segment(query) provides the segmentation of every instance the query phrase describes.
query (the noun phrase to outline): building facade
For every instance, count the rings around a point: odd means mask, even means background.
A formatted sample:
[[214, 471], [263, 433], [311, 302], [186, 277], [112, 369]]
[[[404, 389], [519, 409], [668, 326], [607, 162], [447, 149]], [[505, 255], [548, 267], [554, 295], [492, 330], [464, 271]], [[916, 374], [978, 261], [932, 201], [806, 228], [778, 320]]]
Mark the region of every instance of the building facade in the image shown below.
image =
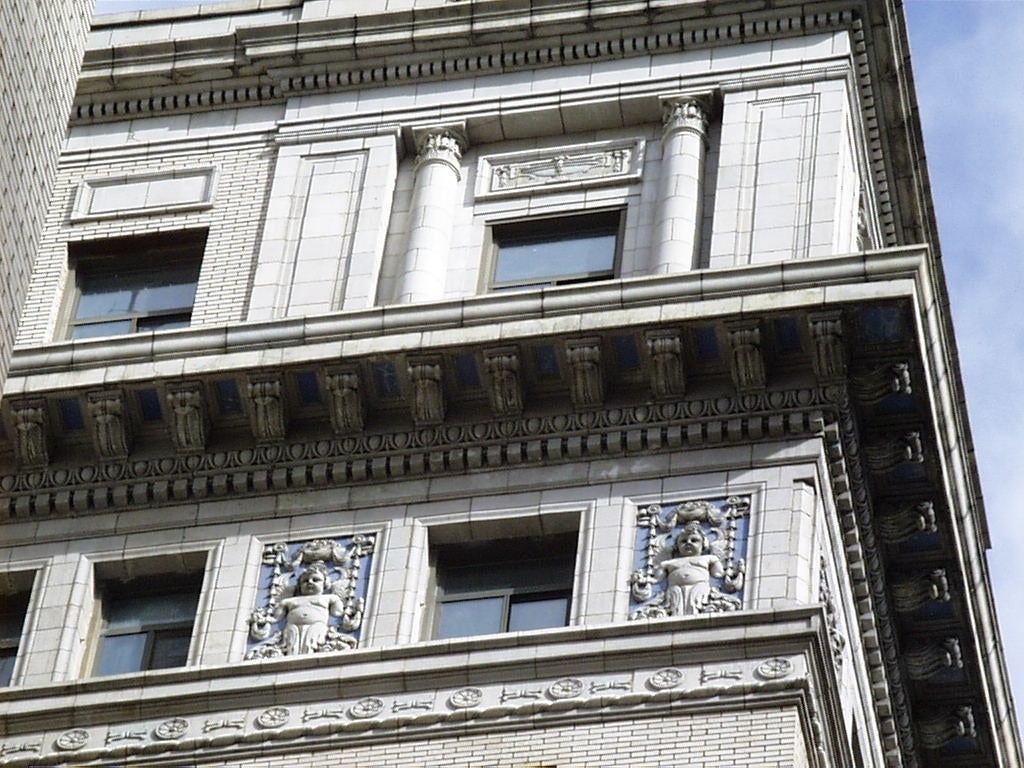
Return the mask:
[[886, 0], [752, 3], [696, 2], [247, 0], [95, 20], [3, 404], [4, 689], [0, 689], [0, 766], [735, 766], [941, 768], [1021, 765], [1021, 752], [986, 575], [987, 534], [962, 401], [898, 4]]
[[0, 160], [0, 343], [0, 393], [14, 343], [20, 311], [25, 300], [34, 256], [37, 250], [59, 154], [66, 134], [68, 112], [72, 101], [93, 6], [92, 0], [68, 0], [58, 3], [5, 3], [0, 9], [0, 103], [0, 141], [7, 149]]

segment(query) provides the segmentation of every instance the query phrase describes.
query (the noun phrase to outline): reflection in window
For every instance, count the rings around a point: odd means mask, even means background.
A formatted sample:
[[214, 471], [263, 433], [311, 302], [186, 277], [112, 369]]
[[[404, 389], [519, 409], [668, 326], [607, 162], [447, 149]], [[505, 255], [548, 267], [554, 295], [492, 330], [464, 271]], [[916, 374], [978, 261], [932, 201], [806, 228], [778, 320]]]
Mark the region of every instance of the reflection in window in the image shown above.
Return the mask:
[[618, 252], [621, 217], [621, 211], [608, 211], [572, 216], [541, 218], [496, 225], [491, 230], [495, 248], [494, 265], [491, 288], [495, 290], [576, 283], [614, 277]]
[[188, 660], [188, 654], [201, 584], [199, 576], [164, 575], [123, 582], [108, 582], [101, 585], [102, 627], [93, 674], [100, 676], [185, 666]]
[[29, 600], [29, 592], [14, 594], [0, 594], [0, 686], [7, 686], [11, 684]]
[[205, 230], [170, 235], [135, 237], [75, 244], [70, 249], [74, 272], [76, 293], [74, 311], [70, 324], [70, 338], [84, 338], [186, 327], [190, 322], [206, 236]]
[[444, 545], [437, 548], [435, 557], [438, 598], [434, 635], [440, 639], [558, 627], [568, 625], [575, 560], [577, 534], [572, 532], [550, 536], [497, 540]]

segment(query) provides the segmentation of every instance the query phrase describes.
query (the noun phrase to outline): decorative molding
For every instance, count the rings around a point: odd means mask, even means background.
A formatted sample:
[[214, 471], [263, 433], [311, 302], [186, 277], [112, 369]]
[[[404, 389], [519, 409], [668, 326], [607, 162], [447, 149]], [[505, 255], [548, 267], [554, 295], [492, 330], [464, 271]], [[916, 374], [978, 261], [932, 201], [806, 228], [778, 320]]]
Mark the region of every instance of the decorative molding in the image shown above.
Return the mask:
[[78, 187], [69, 220], [74, 223], [157, 213], [166, 213], [205, 209], [212, 206], [215, 187], [215, 169], [211, 167], [191, 170], [175, 170], [154, 174], [142, 174], [112, 178], [84, 180]]
[[629, 584], [632, 601], [630, 619], [657, 618], [739, 610], [743, 603], [747, 520], [750, 510], [750, 500], [741, 496], [711, 501], [688, 501], [666, 506], [652, 504], [637, 510], [637, 555], [642, 564], [630, 574]]
[[585, 439], [589, 455], [606, 456], [703, 446], [708, 442], [734, 442], [815, 433], [823, 409], [832, 405], [829, 389], [811, 388], [763, 392], [735, 398], [723, 397], [599, 409], [562, 415], [526, 416], [482, 422], [353, 435], [329, 440], [264, 445], [198, 454], [145, 458], [114, 464], [87, 464], [69, 468], [51, 466], [0, 476], [0, 493], [5, 494], [10, 517], [81, 514], [215, 497], [242, 497], [267, 491], [341, 485], [465, 469], [577, 460]]
[[826, 560], [823, 555], [820, 560], [819, 587], [819, 601], [823, 604], [826, 618], [826, 624], [834, 665], [838, 672], [842, 667], [844, 655], [848, 642], [846, 637], [841, 627], [840, 616], [830, 578]]
[[478, 163], [476, 199], [485, 199], [521, 195], [540, 190], [551, 191], [582, 188], [604, 184], [637, 182], [641, 177], [646, 142], [641, 138], [556, 147], [522, 152], [482, 156]]
[[229, 746], [236, 757], [244, 756], [246, 742], [261, 750], [272, 744], [290, 745], [297, 739], [326, 735], [357, 740], [370, 726], [377, 732], [388, 732], [409, 727], [452, 724], [485, 732], [497, 721], [521, 720], [525, 728], [539, 716], [574, 712], [577, 719], [625, 718], [634, 715], [638, 704], [648, 708], [698, 707], [708, 700], [734, 697], [745, 700], [762, 694], [776, 700], [779, 694], [797, 695], [807, 701], [811, 717], [817, 715], [820, 704], [813, 693], [801, 657], [750, 658], [725, 668], [692, 667], [637, 670], [635, 674], [620, 678], [610, 675], [585, 675], [404, 693], [346, 697], [342, 686], [340, 699], [308, 703], [300, 713], [287, 706], [258, 707], [250, 710], [212, 711], [179, 715], [161, 720], [119, 723], [116, 727], [93, 726], [68, 730], [48, 745], [41, 740], [0, 744], [0, 760], [5, 767], [60, 765], [71, 759], [76, 763], [122, 759], [127, 755], [187, 755]]

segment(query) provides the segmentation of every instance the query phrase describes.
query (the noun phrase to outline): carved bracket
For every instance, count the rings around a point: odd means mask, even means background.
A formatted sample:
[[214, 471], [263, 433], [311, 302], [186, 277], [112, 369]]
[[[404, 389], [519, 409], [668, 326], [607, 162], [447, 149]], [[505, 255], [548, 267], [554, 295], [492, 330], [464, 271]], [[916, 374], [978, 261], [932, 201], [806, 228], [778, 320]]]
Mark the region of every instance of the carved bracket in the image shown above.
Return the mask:
[[651, 390], [657, 399], [669, 399], [681, 397], [685, 394], [686, 382], [683, 361], [681, 335], [677, 330], [653, 331], [646, 334], [647, 348], [651, 358]]
[[166, 396], [171, 428], [171, 436], [177, 452], [194, 452], [204, 450], [207, 444], [211, 421], [204, 395], [203, 388], [200, 382], [183, 382], [168, 385]]
[[886, 365], [864, 374], [850, 377], [850, 390], [854, 397], [865, 404], [875, 404], [892, 395], [910, 395], [912, 391], [909, 363], [899, 362]]
[[342, 369], [328, 369], [325, 373], [326, 388], [329, 395], [329, 411], [333, 430], [338, 435], [357, 433], [363, 431], [365, 408], [361, 391], [359, 375], [353, 367]]
[[903, 613], [914, 611], [930, 602], [948, 602], [951, 598], [948, 581], [945, 569], [938, 568], [930, 571], [892, 579], [891, 586], [894, 607], [897, 611]]
[[286, 432], [285, 406], [283, 395], [282, 377], [278, 372], [258, 375], [250, 375], [248, 379], [247, 392], [251, 427], [254, 437], [259, 441], [271, 441], [283, 439]]
[[878, 533], [883, 542], [889, 544], [897, 544], [919, 533], [933, 533], [937, 531], [936, 517], [933, 502], [929, 501], [914, 502], [908, 503], [886, 510], [877, 516], [876, 521]]
[[520, 373], [520, 362], [518, 349], [514, 347], [503, 347], [483, 351], [484, 366], [487, 376], [487, 393], [493, 414], [498, 417], [519, 415], [523, 409], [523, 385]]
[[408, 365], [408, 373], [412, 385], [411, 412], [414, 423], [418, 426], [441, 424], [445, 417], [445, 407], [441, 358], [436, 357], [410, 358]]
[[846, 359], [847, 353], [843, 338], [843, 330], [842, 313], [838, 311], [815, 313], [807, 316], [812, 344], [812, 363], [815, 375], [822, 382], [845, 380], [847, 369]]
[[956, 739], [961, 738], [973, 739], [977, 736], [972, 707], [968, 706], [962, 706], [952, 711], [934, 714], [930, 717], [920, 719], [918, 726], [918, 731], [922, 746], [927, 749], [940, 749]]
[[94, 446], [99, 456], [105, 459], [125, 459], [130, 452], [132, 431], [124, 394], [122, 390], [105, 390], [90, 392], [86, 394], [87, 410], [90, 420]]
[[50, 460], [51, 434], [45, 399], [33, 399], [31, 400], [20, 400], [12, 404], [11, 411], [13, 417], [15, 458], [19, 466], [24, 468], [45, 467]]
[[731, 373], [734, 384], [739, 393], [762, 391], [766, 385], [766, 375], [764, 359], [761, 347], [761, 335], [759, 321], [754, 320], [727, 324], [728, 340], [731, 351]]
[[903, 655], [909, 677], [915, 680], [925, 680], [944, 670], [953, 669], [962, 669], [964, 665], [959, 640], [953, 636], [938, 642], [926, 642], [917, 644], [907, 649]]
[[867, 467], [874, 472], [887, 472], [904, 463], [920, 464], [925, 460], [920, 432], [916, 431], [909, 431], [899, 436], [883, 438], [872, 442], [864, 443], [864, 454]]
[[601, 405], [604, 400], [604, 381], [601, 351], [601, 340], [597, 337], [567, 340], [565, 345], [566, 357], [570, 371], [569, 388], [573, 405], [577, 409]]

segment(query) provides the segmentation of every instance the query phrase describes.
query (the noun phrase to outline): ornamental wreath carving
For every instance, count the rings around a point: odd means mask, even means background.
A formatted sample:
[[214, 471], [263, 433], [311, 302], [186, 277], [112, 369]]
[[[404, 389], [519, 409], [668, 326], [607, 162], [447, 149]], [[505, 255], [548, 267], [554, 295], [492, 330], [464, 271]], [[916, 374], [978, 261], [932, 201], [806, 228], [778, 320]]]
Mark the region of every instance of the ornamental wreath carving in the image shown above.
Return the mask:
[[683, 502], [667, 506], [649, 505], [638, 510], [637, 559], [639, 565], [631, 574], [629, 580], [632, 602], [631, 619], [667, 617], [739, 610], [742, 606], [745, 566], [745, 553], [750, 503], [746, 498], [730, 497], [723, 500]]
[[344, 650], [356, 647], [363, 618], [368, 572], [375, 539], [372, 535], [355, 535], [340, 539], [319, 539], [301, 543], [277, 543], [266, 546], [263, 553], [259, 596], [256, 609], [249, 615], [250, 647], [245, 659], [268, 658]]

